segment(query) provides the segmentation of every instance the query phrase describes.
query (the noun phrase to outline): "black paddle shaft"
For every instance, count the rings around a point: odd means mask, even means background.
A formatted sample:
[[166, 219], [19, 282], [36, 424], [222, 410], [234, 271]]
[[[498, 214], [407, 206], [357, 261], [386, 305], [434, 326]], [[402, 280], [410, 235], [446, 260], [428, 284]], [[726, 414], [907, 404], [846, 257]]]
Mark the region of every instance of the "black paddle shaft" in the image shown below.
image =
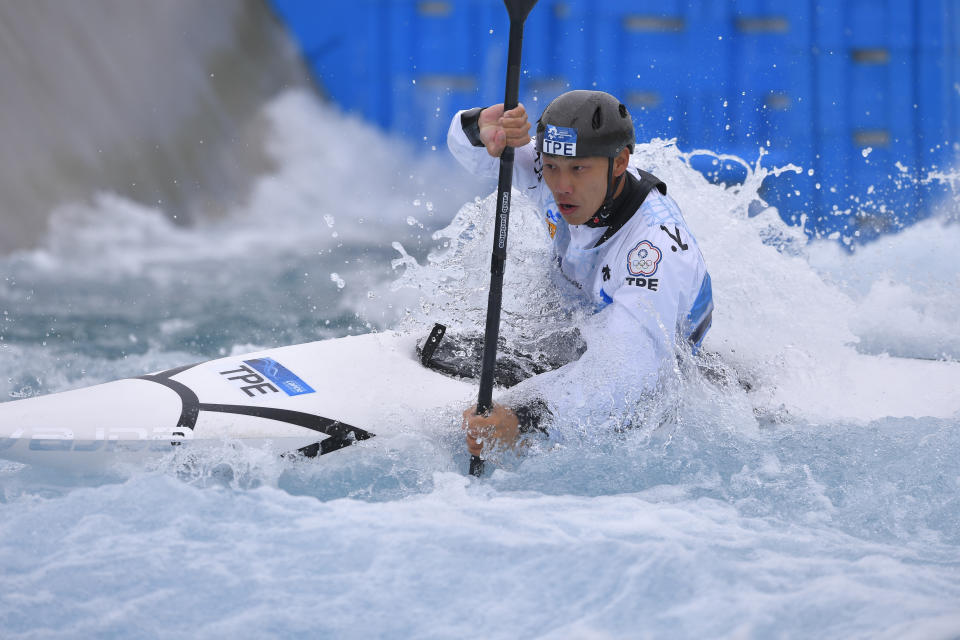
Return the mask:
[[[500, 318], [502, 303], [502, 292], [510, 208], [514, 160], [514, 148], [508, 145], [503, 150], [500, 160], [495, 226], [491, 264], [491, 279], [489, 292], [477, 409], [477, 414], [486, 414], [492, 406], [492, 399]], [[538, 0], [504, 0], [510, 19], [510, 26], [504, 106], [505, 112], [518, 106], [521, 56], [524, 21]], [[478, 456], [471, 456], [470, 473], [479, 477], [483, 472], [483, 460]]]

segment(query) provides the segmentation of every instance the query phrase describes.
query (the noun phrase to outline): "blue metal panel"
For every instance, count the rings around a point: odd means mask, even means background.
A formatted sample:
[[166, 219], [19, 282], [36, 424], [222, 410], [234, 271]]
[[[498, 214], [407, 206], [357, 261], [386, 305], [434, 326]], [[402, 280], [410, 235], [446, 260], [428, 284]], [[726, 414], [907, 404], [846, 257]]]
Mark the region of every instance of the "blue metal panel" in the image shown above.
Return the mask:
[[[919, 178], [924, 179], [929, 171], [954, 171], [960, 163], [960, 150], [957, 143], [960, 138], [960, 37], [960, 0], [930, 0], [919, 5], [917, 18], [918, 30], [916, 76], [917, 98], [916, 119], [918, 126], [916, 141], [918, 158]], [[919, 189], [922, 206], [931, 210], [952, 194], [946, 184], [936, 180], [920, 182]]]
[[[620, 97], [633, 112], [639, 140], [675, 137], [682, 150], [702, 148], [755, 160], [761, 147], [767, 150], [766, 165], [798, 164], [804, 171], [767, 181], [763, 195], [790, 221], [805, 213], [819, 231], [868, 236], [890, 221], [909, 220], [930, 212], [930, 203], [945, 194], [943, 185], [924, 183], [930, 169], [950, 170], [960, 162], [960, 0], [664, 0], [655, 4], [626, 0], [541, 0], [526, 23], [521, 97], [534, 121], [551, 98], [571, 88], [600, 88]], [[501, 0], [355, 0], [351, 3], [318, 3], [313, 0], [270, 0], [293, 32], [322, 89], [345, 108], [410, 138], [423, 149], [441, 145], [451, 113], [460, 108], [502, 101], [508, 20]], [[691, 162], [715, 180], [730, 181], [743, 176], [700, 157]]]
[[733, 3], [732, 24], [733, 75], [726, 90], [731, 102], [730, 128], [735, 145], [732, 151], [751, 161], [756, 159], [761, 148], [769, 154], [763, 159], [766, 166], [798, 165], [802, 173], [786, 173], [765, 183], [763, 196], [779, 206], [787, 219], [813, 209], [815, 200], [814, 180], [809, 173], [814, 163], [815, 138], [813, 128], [813, 76], [809, 62], [811, 46], [811, 8], [809, 3], [787, 3], [764, 0], [740, 0]]
[[476, 25], [490, 24], [489, 3], [476, 0], [469, 2], [442, 1], [429, 2], [391, 2], [386, 8], [391, 25], [412, 25], [408, 28], [392, 28], [391, 36], [397, 43], [392, 53], [394, 99], [399, 102], [392, 128], [417, 140], [435, 146], [445, 135], [451, 113], [465, 105], [477, 104], [480, 96], [480, 83], [484, 74], [490, 74], [492, 68], [486, 57], [499, 48], [488, 46], [494, 27], [479, 29]]
[[636, 115], [638, 139], [644, 140], [654, 137], [685, 137], [690, 98], [684, 61], [677, 51], [683, 51], [689, 29], [685, 3], [678, 0], [658, 3], [654, 6], [623, 0], [609, 0], [594, 6], [588, 21], [588, 45], [594, 53], [595, 64], [584, 88], [600, 88], [620, 97]]
[[348, 110], [358, 112], [378, 122], [383, 122], [391, 112], [389, 100], [389, 66], [385, 66], [387, 51], [379, 18], [378, 3], [374, 0], [357, 0], [350, 5], [325, 6], [300, 0], [273, 0], [273, 7], [290, 27], [299, 42], [304, 57], [323, 91]]
[[864, 238], [890, 227], [892, 221], [912, 218], [916, 215], [917, 187], [913, 181], [904, 179], [897, 166], [916, 167], [916, 95], [913, 77], [915, 25], [913, 7], [903, 2], [870, 2], [852, 0], [818, 13], [820, 33], [818, 41], [825, 50], [818, 58], [817, 66], [821, 129], [819, 178], [827, 189], [821, 192], [820, 209], [850, 210], [846, 232]]
[[[568, 90], [581, 87], [588, 76], [591, 62], [586, 42], [587, 34], [582, 27], [588, 13], [582, 3], [572, 4], [566, 0], [541, 0], [525, 24], [525, 44], [522, 58], [524, 75], [520, 85], [521, 95], [520, 100], [527, 108], [532, 120], [536, 120], [547, 104], [555, 97]], [[503, 100], [502, 86], [497, 101]], [[499, 84], [503, 85], [503, 79], [499, 77]], [[502, 47], [506, 47], [506, 39]]]
[[695, 61], [688, 73], [689, 90], [692, 95], [690, 102], [693, 114], [699, 114], [699, 122], [692, 123], [687, 141], [691, 147], [699, 147], [726, 152], [735, 149], [735, 125], [729, 93], [733, 72], [736, 67], [733, 49], [733, 22], [730, 4], [714, 2], [710, 0], [691, 2], [688, 14], [690, 32], [684, 57]]
[[729, 104], [724, 93], [731, 77], [731, 25], [729, 4], [697, 0], [688, 2], [684, 16], [686, 29], [683, 52], [678, 61], [683, 72], [680, 92], [684, 96], [685, 110], [681, 115], [685, 125], [677, 143], [686, 148], [703, 148], [724, 151], [729, 150], [732, 139], [730, 130], [726, 126], [729, 122]]

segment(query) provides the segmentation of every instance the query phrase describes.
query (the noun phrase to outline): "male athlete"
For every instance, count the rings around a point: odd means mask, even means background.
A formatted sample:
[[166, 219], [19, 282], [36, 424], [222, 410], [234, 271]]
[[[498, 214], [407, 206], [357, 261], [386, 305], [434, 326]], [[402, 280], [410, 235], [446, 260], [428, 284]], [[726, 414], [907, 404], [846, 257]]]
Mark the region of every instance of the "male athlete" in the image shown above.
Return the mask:
[[625, 408], [624, 399], [635, 391], [654, 390], [661, 370], [675, 360], [678, 343], [698, 348], [710, 326], [713, 307], [710, 278], [695, 240], [662, 180], [630, 164], [636, 136], [627, 108], [607, 92], [578, 90], [562, 94], [548, 105], [537, 124], [535, 140], [529, 137], [530, 126], [523, 104], [505, 113], [503, 104], [456, 113], [448, 133], [448, 148], [461, 164], [474, 174], [497, 177], [500, 156], [507, 144], [515, 148], [514, 187], [537, 201], [552, 239], [558, 268], [583, 294], [582, 303], [596, 309], [605, 331], [602, 344], [587, 349], [598, 354], [563, 367], [601, 367], [609, 374], [610, 386], [587, 390], [575, 388], [583, 376], [574, 371], [572, 385], [553, 380], [540, 390], [538, 402], [512, 408], [495, 403], [487, 415], [477, 415], [475, 405], [463, 413], [469, 453], [480, 456], [484, 449], [513, 448], [522, 433], [558, 413], [595, 403], [612, 415]]

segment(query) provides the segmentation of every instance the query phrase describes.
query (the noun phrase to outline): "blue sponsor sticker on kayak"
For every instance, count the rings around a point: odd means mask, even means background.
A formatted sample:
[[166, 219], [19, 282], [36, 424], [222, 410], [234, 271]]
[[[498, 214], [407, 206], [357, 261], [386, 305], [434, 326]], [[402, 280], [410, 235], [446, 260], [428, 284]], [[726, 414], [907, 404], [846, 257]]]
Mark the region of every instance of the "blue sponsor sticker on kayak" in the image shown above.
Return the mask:
[[292, 396], [313, 393], [314, 389], [284, 366], [271, 358], [259, 358], [243, 361], [249, 366], [267, 378], [285, 392], [288, 396]]

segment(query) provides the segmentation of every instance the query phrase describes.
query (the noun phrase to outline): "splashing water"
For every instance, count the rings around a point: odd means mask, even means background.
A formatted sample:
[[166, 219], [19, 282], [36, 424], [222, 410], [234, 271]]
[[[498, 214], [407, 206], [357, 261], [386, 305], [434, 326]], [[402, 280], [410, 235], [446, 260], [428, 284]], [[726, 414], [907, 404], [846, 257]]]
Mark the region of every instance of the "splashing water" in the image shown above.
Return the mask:
[[[419, 432], [364, 443], [349, 455], [294, 462], [230, 443], [207, 455], [87, 477], [0, 462], [0, 626], [7, 636], [147, 635], [342, 636], [512, 637], [681, 636], [953, 637], [960, 631], [960, 499], [960, 417], [779, 413], [735, 381], [709, 380], [694, 369], [679, 377], [675, 425], [666, 432], [629, 431], [540, 447], [478, 481], [464, 477], [467, 461], [453, 408]], [[434, 320], [464, 330], [481, 330], [485, 310], [494, 199], [438, 155], [416, 160], [380, 134], [296, 92], [270, 104], [271, 151], [280, 169], [255, 185], [250, 201], [223, 220], [185, 229], [170, 225], [161, 213], [104, 193], [92, 204], [63, 207], [43, 248], [0, 259], [0, 390], [5, 398], [48, 393], [230, 353], [387, 328], [422, 332]], [[713, 279], [717, 310], [704, 350], [736, 375], [764, 389], [824, 375], [866, 353], [960, 361], [955, 290], [960, 274], [950, 248], [960, 246], [955, 203], [945, 205], [945, 214], [851, 252], [827, 241], [808, 243], [802, 230], [784, 224], [756, 193], [772, 170], [748, 161], [746, 183], [725, 188], [704, 180], [672, 141], [654, 140], [636, 147], [637, 161], [665, 181], [698, 239]], [[583, 319], [564, 309], [540, 220], [531, 204], [515, 193], [505, 285], [503, 334], [518, 338]]]

